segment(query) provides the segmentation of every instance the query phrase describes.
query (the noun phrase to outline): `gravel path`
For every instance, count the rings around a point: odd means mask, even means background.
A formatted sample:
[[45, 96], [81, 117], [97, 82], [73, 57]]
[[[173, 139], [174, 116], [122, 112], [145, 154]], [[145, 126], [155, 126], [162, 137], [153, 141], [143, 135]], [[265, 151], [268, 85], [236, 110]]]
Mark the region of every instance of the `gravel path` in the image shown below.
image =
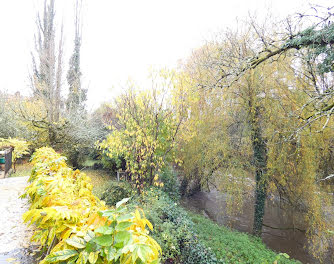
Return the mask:
[[30, 255], [32, 251], [29, 240], [32, 234], [32, 230], [23, 223], [22, 215], [28, 208], [27, 199], [20, 199], [19, 196], [23, 193], [24, 189], [27, 185], [27, 181], [28, 177], [16, 177], [14, 178], [10, 178], [0, 179], [0, 253], [0, 264], [10, 263], [31, 264], [35, 263]]

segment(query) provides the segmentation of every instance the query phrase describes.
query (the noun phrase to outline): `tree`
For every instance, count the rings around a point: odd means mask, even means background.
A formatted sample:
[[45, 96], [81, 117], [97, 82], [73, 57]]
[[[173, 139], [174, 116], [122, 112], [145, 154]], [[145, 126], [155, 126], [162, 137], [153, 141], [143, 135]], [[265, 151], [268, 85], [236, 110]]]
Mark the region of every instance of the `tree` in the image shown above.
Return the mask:
[[27, 134], [27, 130], [20, 120], [19, 116], [17, 116], [13, 110], [13, 106], [15, 105], [22, 100], [21, 96], [18, 93], [13, 96], [8, 94], [4, 92], [0, 92], [0, 137], [7, 138], [12, 137], [16, 137], [20, 138]]
[[61, 96], [63, 64], [63, 30], [61, 26], [61, 29], [59, 38], [58, 49], [56, 43], [56, 33], [55, 10], [55, 0], [45, 0], [42, 15], [38, 12], [36, 21], [37, 29], [37, 33], [35, 36], [35, 52], [32, 53], [32, 60], [33, 72], [31, 78], [31, 85], [36, 103], [46, 110], [41, 112], [45, 112], [45, 116], [28, 116], [27, 111], [20, 106], [17, 110], [21, 117], [31, 124], [32, 127], [38, 130], [44, 130], [47, 132], [49, 144], [54, 145], [57, 143], [58, 137], [57, 133], [61, 126], [57, 124], [60, 120], [61, 112]]
[[[252, 154], [247, 164], [239, 159], [243, 156], [238, 154], [238, 158], [233, 157], [234, 160], [239, 160], [239, 165], [243, 163], [245, 167], [252, 163], [255, 175], [255, 180], [254, 229], [254, 235], [261, 236], [264, 211], [264, 206], [267, 194], [267, 154], [266, 137], [263, 132], [264, 128], [263, 114], [264, 106], [260, 95], [269, 89], [268, 85], [263, 79], [263, 75], [258, 71], [254, 71], [247, 74], [237, 83], [228, 90], [226, 88], [222, 93], [215, 92], [223, 97], [217, 100], [221, 103], [216, 106], [218, 110], [213, 113], [225, 115], [224, 122], [226, 126], [234, 126], [226, 122], [231, 119], [225, 117], [230, 114], [225, 110], [229, 108], [233, 111], [240, 111], [239, 117], [244, 118], [239, 122], [244, 124], [242, 130], [247, 131], [248, 140], [252, 149]], [[203, 50], [202, 58], [200, 58], [200, 64], [194, 68], [201, 67], [196, 72], [194, 78], [197, 83], [196, 87], [206, 87], [204, 89], [212, 90], [217, 89], [216, 74], [218, 75], [227, 70], [227, 65], [237, 64], [240, 58], [254, 54], [254, 45], [251, 35], [239, 35], [231, 31], [226, 33], [224, 42], [209, 44], [207, 48]], [[208, 173], [212, 175], [214, 171], [224, 168], [227, 172], [222, 175], [229, 176], [233, 167], [228, 164], [232, 161], [227, 153], [231, 150], [232, 140], [218, 139], [221, 147], [211, 146], [210, 152], [217, 153], [212, 149], [218, 149], [223, 160], [208, 168]], [[220, 136], [233, 137], [225, 127]], [[203, 100], [208, 100], [207, 106], [212, 109], [214, 99], [211, 97]], [[200, 115], [206, 112], [201, 108], [200, 109]], [[206, 125], [211, 121], [208, 121], [204, 124]], [[206, 121], [211, 119], [204, 118]], [[223, 110], [218, 108], [227, 108]]]
[[[180, 140], [179, 148], [182, 154], [183, 168], [186, 174], [190, 171], [199, 171], [191, 174], [198, 176], [202, 186], [215, 186], [219, 191], [226, 192], [231, 199], [234, 208], [241, 208], [235, 205], [236, 200], [240, 202], [240, 196], [249, 202], [249, 197], [241, 194], [254, 184], [254, 220], [253, 233], [260, 237], [263, 224], [264, 207], [268, 192], [280, 198], [281, 205], [301, 213], [306, 224], [308, 237], [312, 243], [312, 251], [319, 259], [330, 242], [330, 236], [327, 231], [333, 229], [333, 223], [325, 216], [329, 213], [324, 205], [331, 203], [332, 199], [324, 190], [331, 191], [319, 184], [331, 171], [330, 154], [324, 150], [333, 148], [330, 139], [332, 133], [329, 128], [321, 129], [324, 125], [320, 120], [313, 122], [305, 129], [296, 134], [296, 130], [304, 125], [301, 115], [309, 116], [317, 105], [307, 104], [317, 90], [312, 83], [311, 73], [305, 74], [309, 66], [296, 60], [295, 53], [287, 51], [286, 56], [279, 57], [275, 62], [265, 61], [253, 69], [249, 69], [232, 82], [221, 77], [225, 72], [238, 68], [244, 58], [252, 57], [257, 51], [257, 34], [247, 27], [245, 31], [227, 31], [222, 38], [209, 43], [197, 51], [183, 68], [190, 80], [190, 92], [188, 97], [192, 98], [185, 120], [185, 131], [181, 130], [180, 135], [191, 135]], [[291, 227], [301, 230], [296, 219], [296, 227]], [[329, 173], [321, 172], [328, 167]], [[327, 124], [331, 126], [332, 122], [330, 119]], [[312, 64], [313, 69], [317, 66]]]
[[69, 87], [69, 94], [67, 100], [67, 110], [71, 113], [81, 111], [84, 109], [84, 103], [87, 98], [87, 90], [82, 87], [81, 82], [81, 76], [82, 74], [80, 68], [80, 54], [82, 34], [81, 27], [81, 16], [82, 0], [75, 0], [75, 19], [74, 24], [75, 28], [74, 49], [73, 53], [70, 59], [69, 68], [67, 75], [67, 80]]
[[115, 108], [117, 111], [117, 121], [112, 123], [111, 132], [104, 141], [99, 144], [99, 147], [104, 150], [107, 155], [112, 158], [124, 158], [126, 162], [126, 168], [132, 179], [139, 191], [146, 185], [158, 184], [158, 174], [168, 163], [174, 161], [175, 156], [174, 149], [176, 136], [182, 120], [177, 119], [173, 113], [170, 100], [167, 96], [166, 92], [168, 88], [173, 85], [173, 79], [169, 73], [162, 72], [158, 80], [155, 80], [155, 86], [159, 81], [162, 86], [156, 86], [149, 90], [141, 91], [136, 91], [132, 86], [122, 95], [117, 100]]

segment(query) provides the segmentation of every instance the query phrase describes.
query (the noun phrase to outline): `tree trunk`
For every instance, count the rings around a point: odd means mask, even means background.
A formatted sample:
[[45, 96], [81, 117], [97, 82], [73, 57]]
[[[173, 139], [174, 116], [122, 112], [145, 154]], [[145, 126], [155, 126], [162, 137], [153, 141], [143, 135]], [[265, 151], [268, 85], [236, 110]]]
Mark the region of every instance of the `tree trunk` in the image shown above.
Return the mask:
[[263, 136], [260, 125], [260, 119], [259, 108], [256, 106], [253, 112], [251, 123], [252, 137], [252, 144], [254, 156], [254, 162], [256, 174], [255, 177], [256, 182], [255, 195], [254, 216], [253, 231], [254, 235], [260, 237], [262, 232], [263, 219], [265, 211], [265, 204], [267, 193], [267, 181], [266, 177], [267, 167], [267, 153], [266, 142]]

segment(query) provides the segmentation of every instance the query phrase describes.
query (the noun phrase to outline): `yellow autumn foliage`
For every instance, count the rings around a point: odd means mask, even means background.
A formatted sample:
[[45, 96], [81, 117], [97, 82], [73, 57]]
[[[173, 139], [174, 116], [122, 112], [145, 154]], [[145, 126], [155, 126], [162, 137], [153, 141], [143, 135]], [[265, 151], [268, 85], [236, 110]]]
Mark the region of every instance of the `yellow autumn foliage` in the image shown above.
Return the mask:
[[32, 183], [27, 187], [23, 197], [28, 197], [31, 203], [30, 210], [23, 215], [24, 221], [35, 225], [35, 230], [32, 240], [37, 242], [49, 253], [40, 263], [85, 263], [159, 263], [160, 247], [154, 239], [149, 236], [146, 226], [152, 229], [152, 225], [145, 217], [144, 213], [138, 209], [134, 212], [129, 212], [124, 205], [128, 199], [123, 200], [116, 204], [116, 208], [108, 209], [103, 202], [93, 195], [89, 177], [77, 170], [73, 170], [67, 167], [66, 158], [57, 153], [51, 148], [44, 147], [37, 150], [32, 157], [33, 170], [28, 181]]

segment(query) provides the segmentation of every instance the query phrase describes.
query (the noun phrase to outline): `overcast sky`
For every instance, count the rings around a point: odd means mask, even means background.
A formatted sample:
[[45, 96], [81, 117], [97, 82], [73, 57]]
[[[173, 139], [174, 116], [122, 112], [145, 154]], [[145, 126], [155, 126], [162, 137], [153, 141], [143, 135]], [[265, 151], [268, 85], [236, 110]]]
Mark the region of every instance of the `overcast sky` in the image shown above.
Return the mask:
[[[275, 16], [282, 18], [307, 7], [308, 1], [304, 0], [84, 0], [83, 25], [82, 61], [83, 85], [89, 88], [88, 99], [88, 104], [90, 108], [96, 107], [100, 103], [108, 100], [120, 93], [128, 78], [132, 78], [142, 85], [147, 85], [146, 80], [149, 68], [173, 67], [177, 65], [178, 60], [183, 59], [190, 55], [192, 50], [200, 46], [214, 33], [227, 27], [233, 27], [237, 17], [241, 19], [246, 17], [249, 12], [256, 13], [260, 16], [266, 13], [269, 8]], [[42, 7], [42, 0], [0, 0], [0, 27], [1, 31], [0, 54], [0, 89], [12, 93], [19, 91], [24, 94], [29, 94], [28, 76], [31, 66], [31, 58], [30, 53], [33, 47], [33, 37], [36, 30], [35, 21], [36, 11]], [[67, 64], [73, 48], [73, 0], [56, 0], [58, 18], [64, 20], [65, 34], [65, 63]], [[334, 1], [318, 0], [311, 3], [321, 2], [328, 5]]]

